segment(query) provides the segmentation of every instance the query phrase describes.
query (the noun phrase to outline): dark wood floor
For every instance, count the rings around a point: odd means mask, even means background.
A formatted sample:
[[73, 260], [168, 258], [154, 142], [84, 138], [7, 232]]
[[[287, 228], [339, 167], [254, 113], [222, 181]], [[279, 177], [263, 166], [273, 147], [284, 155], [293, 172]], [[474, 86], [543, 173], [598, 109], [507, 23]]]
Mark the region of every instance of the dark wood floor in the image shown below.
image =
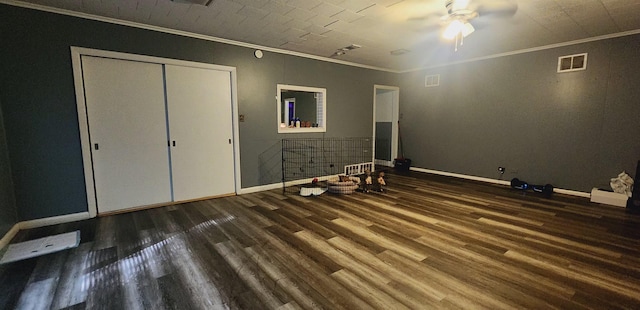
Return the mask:
[[507, 187], [415, 173], [410, 176], [388, 175], [388, 191], [383, 194], [324, 195], [309, 198], [273, 191], [223, 198], [111, 216], [19, 232], [13, 243], [80, 229], [82, 242], [77, 248], [37, 258], [0, 266], [0, 309], [7, 309], [298, 309], [324, 308], [329, 309], [431, 309], [435, 308], [538, 309], [556, 308], [571, 309], [640, 309], [640, 216], [629, 214], [622, 208], [591, 204], [586, 200], [557, 195], [549, 200], [531, 192], [525, 194]]

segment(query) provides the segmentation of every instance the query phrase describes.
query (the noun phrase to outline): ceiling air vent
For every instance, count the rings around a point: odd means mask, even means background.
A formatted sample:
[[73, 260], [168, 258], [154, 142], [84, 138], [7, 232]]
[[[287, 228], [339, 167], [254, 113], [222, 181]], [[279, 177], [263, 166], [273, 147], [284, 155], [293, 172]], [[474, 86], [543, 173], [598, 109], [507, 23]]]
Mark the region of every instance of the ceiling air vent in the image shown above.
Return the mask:
[[390, 54], [394, 56], [397, 56], [405, 54], [410, 52], [409, 50], [405, 49], [398, 49], [396, 50], [390, 51]]
[[558, 62], [557, 72], [568, 72], [573, 71], [586, 70], [587, 60], [587, 53], [581, 53], [583, 54], [578, 54], [559, 57]]
[[193, 4], [205, 6], [209, 6], [213, 1], [214, 0], [171, 0], [172, 2], [188, 4]]
[[436, 75], [427, 75], [425, 78], [425, 87], [432, 87], [439, 86], [440, 75], [438, 74], [434, 74]]

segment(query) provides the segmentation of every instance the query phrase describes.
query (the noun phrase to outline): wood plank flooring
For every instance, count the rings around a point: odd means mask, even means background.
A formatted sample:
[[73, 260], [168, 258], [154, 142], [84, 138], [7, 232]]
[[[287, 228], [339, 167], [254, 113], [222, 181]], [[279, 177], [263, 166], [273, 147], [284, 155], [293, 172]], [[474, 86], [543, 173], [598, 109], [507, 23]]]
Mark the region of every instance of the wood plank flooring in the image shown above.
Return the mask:
[[381, 193], [303, 197], [277, 190], [121, 214], [19, 232], [13, 243], [80, 229], [82, 241], [79, 248], [0, 266], [0, 309], [451, 309], [640, 309], [640, 216], [627, 213], [625, 209], [589, 203], [586, 199], [557, 195], [547, 199], [533, 192], [525, 193], [501, 186], [417, 173], [402, 175], [387, 173], [388, 190]]

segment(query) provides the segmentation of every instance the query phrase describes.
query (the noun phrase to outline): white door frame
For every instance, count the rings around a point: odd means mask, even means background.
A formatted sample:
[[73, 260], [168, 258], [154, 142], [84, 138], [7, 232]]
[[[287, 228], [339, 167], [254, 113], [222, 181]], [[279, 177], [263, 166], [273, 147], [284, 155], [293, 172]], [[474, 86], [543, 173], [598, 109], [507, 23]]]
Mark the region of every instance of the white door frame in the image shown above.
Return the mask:
[[[389, 166], [389, 167], [393, 166], [393, 159], [397, 158], [398, 140], [398, 132], [399, 110], [399, 96], [400, 88], [395, 86], [379, 85], [374, 85], [373, 96], [374, 100], [373, 107], [373, 148], [372, 161], [378, 165]], [[388, 90], [393, 92], [393, 103], [394, 101], [392, 116], [393, 117], [392, 124], [392, 131], [391, 154], [391, 161], [376, 160], [375, 157], [376, 124], [376, 120], [377, 94], [378, 90]]]
[[290, 112], [289, 104], [292, 103], [293, 103], [293, 115], [295, 116], [296, 111], [295, 110], [295, 98], [288, 98], [284, 99], [284, 104], [285, 108], [284, 117], [282, 120], [286, 125], [287, 126], [294, 125], [295, 127], [295, 124], [290, 124], [289, 116]]
[[91, 156], [91, 147], [90, 143], [83, 82], [81, 56], [83, 55], [127, 60], [201, 68], [218, 70], [230, 72], [231, 76], [232, 112], [234, 163], [235, 180], [235, 193], [237, 194], [241, 188], [240, 162], [239, 141], [239, 128], [237, 120], [238, 111], [237, 92], [237, 73], [235, 67], [224, 66], [156, 57], [109, 51], [93, 49], [71, 46], [71, 53], [78, 117], [83, 163], [89, 216], [93, 217], [97, 216], [97, 207]]

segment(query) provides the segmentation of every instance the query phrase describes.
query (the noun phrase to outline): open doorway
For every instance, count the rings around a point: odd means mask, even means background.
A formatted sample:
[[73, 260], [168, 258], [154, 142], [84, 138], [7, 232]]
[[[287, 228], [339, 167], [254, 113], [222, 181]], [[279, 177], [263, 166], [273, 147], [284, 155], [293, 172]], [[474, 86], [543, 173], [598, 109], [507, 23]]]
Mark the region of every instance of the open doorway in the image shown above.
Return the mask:
[[397, 157], [398, 143], [399, 98], [399, 87], [380, 85], [374, 85], [374, 123], [373, 134], [375, 143], [374, 146], [374, 163], [378, 165], [393, 167], [393, 159]]
[[287, 125], [289, 125], [294, 126], [295, 124], [296, 111], [295, 110], [295, 98], [288, 98], [284, 100], [285, 105], [284, 103], [285, 111], [284, 110], [285, 116], [286, 117], [282, 118], [282, 122], [286, 121]]

